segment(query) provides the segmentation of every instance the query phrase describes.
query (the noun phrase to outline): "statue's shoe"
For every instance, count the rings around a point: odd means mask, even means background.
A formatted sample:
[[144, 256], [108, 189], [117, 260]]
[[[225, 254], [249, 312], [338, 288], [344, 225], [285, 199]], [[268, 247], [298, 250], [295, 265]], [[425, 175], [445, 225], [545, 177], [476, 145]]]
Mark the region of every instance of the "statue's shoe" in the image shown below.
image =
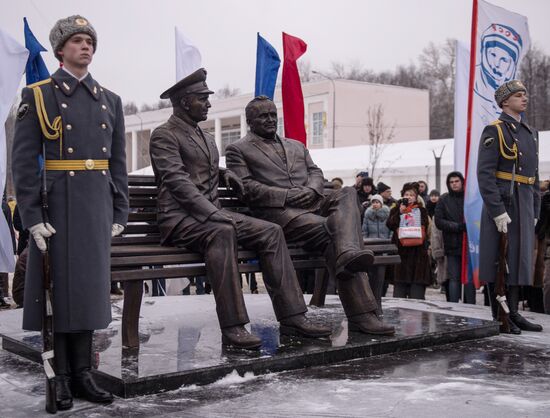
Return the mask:
[[222, 344], [228, 346], [245, 349], [253, 350], [258, 349], [261, 345], [261, 339], [248, 332], [244, 326], [240, 325], [222, 329]]
[[314, 323], [303, 314], [302, 314], [283, 319], [280, 323], [280, 332], [282, 335], [306, 337], [309, 338], [321, 338], [330, 336], [332, 332], [332, 329], [328, 327], [320, 325]]

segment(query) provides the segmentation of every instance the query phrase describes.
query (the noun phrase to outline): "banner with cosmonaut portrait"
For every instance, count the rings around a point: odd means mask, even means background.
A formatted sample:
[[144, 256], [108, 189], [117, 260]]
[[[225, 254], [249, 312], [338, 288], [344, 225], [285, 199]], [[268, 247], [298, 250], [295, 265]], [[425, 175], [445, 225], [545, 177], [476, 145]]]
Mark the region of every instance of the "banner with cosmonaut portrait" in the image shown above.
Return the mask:
[[479, 265], [479, 244], [482, 201], [479, 191], [477, 179], [477, 163], [479, 140], [485, 126], [498, 118], [501, 111], [494, 99], [494, 92], [502, 84], [516, 77], [521, 60], [529, 48], [530, 42], [527, 18], [482, 0], [474, 0], [470, 54], [467, 119], [466, 152], [466, 187], [464, 211], [467, 225], [469, 262], [469, 277], [479, 288], [479, 281], [484, 279], [478, 277]]

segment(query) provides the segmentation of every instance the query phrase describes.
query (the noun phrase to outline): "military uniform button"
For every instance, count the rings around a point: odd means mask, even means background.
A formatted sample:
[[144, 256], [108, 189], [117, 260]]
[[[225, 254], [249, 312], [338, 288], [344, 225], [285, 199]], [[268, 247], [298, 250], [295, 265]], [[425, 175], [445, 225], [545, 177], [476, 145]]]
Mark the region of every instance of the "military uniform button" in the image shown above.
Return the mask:
[[102, 104], [102, 106], [101, 106], [103, 110], [107, 110], [107, 109], [106, 105]]
[[62, 108], [66, 108], [69, 106], [65, 103], [63, 103], [61, 104]]
[[102, 150], [105, 154], [107, 152], [107, 148], [105, 147], [103, 147]]
[[519, 167], [519, 171], [522, 171], [522, 167]]
[[56, 87], [54, 88], [59, 89], [59, 86], [57, 85], [54, 86]]
[[104, 91], [103, 88], [100, 87], [100, 91], [103, 92]]
[[69, 175], [72, 176], [76, 175], [75, 174], [75, 172], [73, 171], [69, 171]]
[[107, 127], [108, 126], [104, 123], [102, 123], [101, 126], [101, 128], [105, 130]]
[[67, 124], [66, 127], [67, 130], [72, 130], [72, 125], [71, 124]]
[[70, 146], [67, 150], [67, 152], [72, 154], [74, 151], [75, 150], [71, 147]]
[[522, 156], [523, 155], [522, 152], [519, 152], [519, 155]]
[[106, 175], [106, 171], [104, 170], [102, 170], [102, 175]]

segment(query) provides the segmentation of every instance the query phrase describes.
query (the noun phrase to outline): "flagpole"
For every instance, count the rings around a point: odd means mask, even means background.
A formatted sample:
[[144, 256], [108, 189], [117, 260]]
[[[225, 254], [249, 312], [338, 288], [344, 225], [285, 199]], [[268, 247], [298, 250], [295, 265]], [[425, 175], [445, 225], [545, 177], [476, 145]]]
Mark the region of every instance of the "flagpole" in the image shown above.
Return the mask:
[[[466, 139], [465, 170], [464, 192], [466, 192], [466, 187], [469, 168], [469, 162], [472, 128], [473, 99], [474, 95], [475, 72], [477, 35], [478, 13], [478, 0], [473, 0], [470, 53], [470, 64], [469, 73], [468, 96], [467, 121]], [[468, 265], [468, 249], [467, 234], [463, 233], [462, 259], [461, 282], [463, 283], [467, 283]], [[479, 287], [479, 283], [477, 279], [476, 287], [477, 289]]]

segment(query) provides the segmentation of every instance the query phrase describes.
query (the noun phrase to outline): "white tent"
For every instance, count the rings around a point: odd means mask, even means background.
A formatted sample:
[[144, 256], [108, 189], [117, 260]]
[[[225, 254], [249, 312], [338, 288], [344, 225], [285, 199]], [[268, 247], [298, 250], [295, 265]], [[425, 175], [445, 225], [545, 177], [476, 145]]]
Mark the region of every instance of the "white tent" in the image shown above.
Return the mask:
[[[405, 182], [420, 180], [426, 181], [432, 190], [436, 185], [435, 174], [435, 161], [434, 152], [437, 157], [441, 156], [441, 187], [446, 191], [445, 181], [447, 173], [453, 170], [454, 158], [454, 152], [453, 139], [445, 139], [441, 140], [428, 140], [409, 142], [392, 143], [385, 146], [379, 158], [374, 174], [375, 182], [382, 181], [392, 187], [395, 196]], [[352, 185], [355, 181], [355, 176], [358, 172], [367, 170], [369, 163], [369, 145], [348, 147], [317, 149], [310, 150], [311, 158], [323, 171], [326, 178], [330, 180], [335, 177], [341, 177], [346, 185]], [[540, 178], [545, 179], [550, 178], [550, 131], [540, 132], [539, 166]], [[153, 174], [150, 166], [136, 171], [130, 174]], [[221, 157], [220, 166], [225, 166], [225, 158]]]

